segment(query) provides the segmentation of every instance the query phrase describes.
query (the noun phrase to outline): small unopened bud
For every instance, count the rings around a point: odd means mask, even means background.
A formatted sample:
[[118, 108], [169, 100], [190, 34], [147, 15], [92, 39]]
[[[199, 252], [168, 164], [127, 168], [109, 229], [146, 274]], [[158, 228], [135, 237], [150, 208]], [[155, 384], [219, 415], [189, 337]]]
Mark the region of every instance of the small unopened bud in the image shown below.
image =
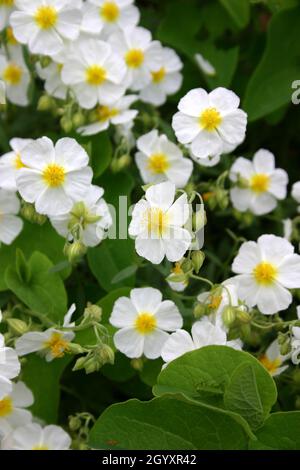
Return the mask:
[[80, 370], [84, 368], [86, 363], [88, 359], [87, 356], [83, 356], [83, 357], [78, 358], [72, 370], [75, 371]]
[[192, 265], [195, 272], [197, 274], [199, 273], [200, 269], [202, 266], [205, 259], [205, 254], [200, 250], [198, 251], [194, 251], [192, 254]]
[[43, 225], [47, 220], [47, 216], [38, 213], [35, 209], [34, 205], [29, 203], [24, 202], [21, 208], [20, 212], [24, 219], [28, 220], [29, 222], [34, 223], [39, 225]]
[[71, 431], [76, 431], [80, 429], [81, 425], [81, 420], [76, 416], [70, 416], [69, 419], [69, 427]]
[[207, 221], [206, 213], [205, 210], [198, 210], [197, 212], [193, 213], [192, 225], [194, 232], [196, 232], [200, 230], [206, 225]]
[[82, 257], [86, 254], [87, 250], [86, 246], [79, 240], [77, 240], [70, 244], [67, 243], [64, 248], [64, 252], [68, 259], [70, 263], [72, 263], [76, 261]]
[[279, 345], [280, 345], [285, 343], [287, 339], [287, 335], [283, 333], [279, 332], [278, 335], [277, 340]]
[[115, 355], [114, 352], [111, 347], [106, 344], [103, 344], [97, 351], [97, 357], [101, 365], [110, 364], [114, 364]]
[[131, 158], [130, 155], [126, 154], [125, 154], [120, 157], [120, 158], [112, 160], [111, 167], [112, 171], [116, 173], [120, 171], [121, 171], [129, 166], [131, 162]]
[[100, 365], [98, 361], [96, 361], [94, 357], [91, 357], [91, 358], [87, 360], [84, 367], [86, 374], [90, 374], [95, 372], [99, 370], [101, 366]]
[[101, 321], [102, 313], [102, 308], [95, 304], [88, 304], [84, 311], [84, 315], [86, 318], [87, 316], [89, 320], [93, 320], [97, 322], [99, 322]]
[[85, 117], [84, 115], [80, 110], [73, 115], [72, 121], [75, 128], [77, 128], [81, 126], [85, 123]]
[[71, 118], [70, 120], [67, 116], [63, 116], [60, 121], [60, 124], [63, 131], [67, 133], [71, 132], [73, 128], [73, 124]]
[[40, 111], [48, 111], [52, 109], [55, 104], [55, 102], [52, 97], [51, 97], [47, 95], [44, 95], [40, 97], [40, 98], [37, 105], [37, 110]]
[[207, 308], [205, 304], [202, 304], [198, 303], [194, 308], [193, 313], [195, 318], [198, 319], [206, 315], [207, 315]]
[[85, 352], [81, 345], [80, 345], [76, 343], [69, 343], [68, 346], [68, 352], [75, 355], [77, 354], [81, 354]]
[[217, 188], [216, 193], [215, 192], [217, 202], [220, 208], [224, 210], [225, 209], [228, 207], [229, 203], [228, 193], [225, 189]]
[[229, 328], [235, 321], [236, 319], [236, 309], [230, 306], [228, 306], [224, 308], [222, 314], [222, 319], [225, 326]]
[[291, 346], [289, 338], [287, 338], [285, 343], [281, 344], [280, 347], [280, 354], [284, 356], [288, 354], [291, 350]]
[[52, 60], [49, 56], [40, 56], [39, 61], [42, 68], [46, 68], [47, 67], [51, 64]]
[[180, 266], [183, 272], [186, 273], [192, 270], [193, 267], [192, 262], [190, 259], [184, 259], [184, 260], [181, 264]]
[[144, 366], [144, 362], [142, 358], [134, 358], [136, 359], [132, 359], [130, 363], [132, 368], [135, 370], [140, 371], [142, 371]]
[[245, 310], [239, 309], [237, 310], [236, 311], [236, 317], [239, 322], [246, 324], [250, 322], [251, 322], [251, 315]]
[[28, 325], [23, 321], [19, 319], [13, 318], [9, 318], [6, 320], [9, 326], [12, 333], [16, 335], [20, 336], [26, 333], [29, 329]]

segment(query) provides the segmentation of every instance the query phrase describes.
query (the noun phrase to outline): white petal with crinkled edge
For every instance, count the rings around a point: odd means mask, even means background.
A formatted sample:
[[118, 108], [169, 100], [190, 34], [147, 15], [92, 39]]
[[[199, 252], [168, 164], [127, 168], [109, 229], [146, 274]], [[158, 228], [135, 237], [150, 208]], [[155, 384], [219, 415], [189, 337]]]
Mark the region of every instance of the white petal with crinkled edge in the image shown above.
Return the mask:
[[123, 328], [117, 331], [114, 336], [113, 340], [115, 345], [118, 350], [130, 358], [137, 358], [141, 357], [144, 351], [144, 340], [145, 336], [138, 333], [136, 329], [132, 327], [126, 327], [128, 328]]

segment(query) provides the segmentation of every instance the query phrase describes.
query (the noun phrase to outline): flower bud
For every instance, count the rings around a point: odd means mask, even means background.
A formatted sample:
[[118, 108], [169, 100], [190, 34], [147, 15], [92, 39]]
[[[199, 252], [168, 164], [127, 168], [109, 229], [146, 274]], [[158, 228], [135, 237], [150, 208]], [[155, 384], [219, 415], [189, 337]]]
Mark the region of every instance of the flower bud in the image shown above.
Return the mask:
[[205, 259], [205, 254], [200, 250], [198, 251], [194, 251], [192, 254], [192, 265], [195, 272], [197, 274], [199, 273], [200, 269], [202, 266]]
[[42, 95], [39, 100], [37, 106], [37, 110], [40, 111], [48, 111], [52, 109], [55, 106], [55, 102], [53, 98], [47, 95]]
[[236, 311], [236, 317], [239, 322], [246, 324], [251, 322], [251, 316], [246, 310], [238, 309]]
[[13, 318], [9, 318], [6, 320], [9, 326], [12, 333], [18, 336], [20, 336], [26, 333], [29, 329], [28, 325], [23, 321], [19, 319]]
[[72, 119], [73, 125], [76, 129], [81, 126], [85, 124], [85, 118], [84, 114], [80, 111], [79, 111], [74, 114]]
[[71, 431], [76, 431], [80, 429], [81, 425], [81, 420], [76, 416], [69, 416], [69, 427]]
[[66, 116], [63, 116], [60, 121], [60, 124], [62, 129], [65, 133], [69, 133], [71, 132], [73, 128], [73, 124], [71, 119]]
[[195, 318], [198, 319], [206, 315], [207, 315], [207, 308], [205, 304], [200, 304], [199, 302], [194, 308], [193, 313]]
[[98, 348], [100, 349], [97, 349], [97, 358], [99, 361], [99, 365], [112, 364], [114, 364], [115, 355], [114, 352], [111, 347], [106, 344], [103, 344], [103, 345]]
[[130, 363], [132, 368], [135, 370], [140, 371], [142, 371], [144, 366], [144, 362], [142, 358], [134, 358], [136, 359], [132, 359]]
[[230, 306], [226, 306], [223, 310], [222, 314], [222, 318], [223, 322], [226, 327], [230, 328], [233, 323], [235, 322], [236, 318], [236, 310], [235, 308]]
[[228, 192], [224, 189], [218, 188], [216, 190], [216, 200], [220, 208], [223, 210], [227, 208], [229, 204]]
[[49, 56], [40, 56], [39, 59], [40, 64], [42, 68], [46, 68], [47, 67], [51, 64], [52, 60]]
[[20, 212], [24, 219], [28, 220], [29, 222], [34, 223], [39, 225], [43, 225], [47, 220], [47, 216], [37, 213], [34, 206], [35, 205], [25, 202], [22, 205], [21, 210]]
[[82, 346], [76, 343], [69, 343], [68, 346], [68, 352], [75, 355], [84, 353], [85, 351], [83, 347], [82, 349]]
[[84, 368], [86, 363], [88, 359], [88, 356], [81, 356], [83, 357], [78, 358], [72, 370], [75, 371], [80, 370]]
[[84, 317], [85, 317], [92, 321], [100, 322], [102, 317], [102, 308], [95, 304], [88, 304], [84, 311]]
[[180, 266], [182, 271], [184, 272], [182, 273], [186, 273], [192, 270], [193, 266], [192, 262], [191, 260], [186, 258], [181, 264]]
[[284, 356], [291, 352], [291, 346], [289, 338], [286, 338], [286, 339], [285, 343], [281, 344], [280, 347], [280, 354]]
[[129, 166], [131, 162], [131, 158], [130, 155], [126, 154], [125, 154], [120, 157], [121, 158], [115, 159], [113, 160], [111, 164], [111, 168], [114, 173], [121, 171]]
[[206, 225], [207, 221], [206, 213], [205, 210], [198, 210], [198, 211], [193, 213], [192, 219], [192, 223], [193, 231], [196, 232], [200, 230]]
[[77, 240], [72, 243], [71, 244], [67, 243], [64, 248], [64, 252], [68, 259], [70, 263], [76, 262], [78, 260], [86, 254], [87, 250], [86, 246], [79, 240]]

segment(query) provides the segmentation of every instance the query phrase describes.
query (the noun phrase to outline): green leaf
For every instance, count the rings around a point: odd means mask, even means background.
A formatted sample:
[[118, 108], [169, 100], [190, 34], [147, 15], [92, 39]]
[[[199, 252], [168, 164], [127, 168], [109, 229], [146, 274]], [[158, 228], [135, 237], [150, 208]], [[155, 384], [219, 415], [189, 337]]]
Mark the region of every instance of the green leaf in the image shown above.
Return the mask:
[[265, 51], [261, 60], [248, 83], [244, 100], [243, 107], [248, 114], [249, 121], [253, 121], [263, 117], [290, 102], [293, 91], [291, 87], [293, 82], [300, 76], [300, 49], [299, 34], [300, 8], [285, 10], [272, 17], [268, 32], [267, 45]]
[[231, 16], [234, 21], [239, 28], [245, 28], [249, 22], [250, 18], [250, 5], [249, 0], [220, 0], [221, 3]]
[[217, 48], [211, 43], [207, 42], [199, 43], [197, 51], [201, 53], [205, 59], [209, 61], [214, 67], [217, 73], [213, 76], [209, 76], [203, 73], [203, 77], [207, 83], [211, 90], [219, 86], [228, 87], [231, 83], [238, 64], [239, 51], [239, 47], [235, 47], [227, 49], [223, 49]]
[[26, 279], [20, 279], [19, 275], [15, 267], [9, 266], [5, 274], [5, 282], [9, 289], [24, 303], [31, 309], [37, 313], [44, 314], [52, 320], [57, 321], [62, 320], [67, 311], [67, 297], [63, 281], [57, 273], [50, 272], [53, 265], [49, 259], [42, 253], [34, 252], [28, 262], [28, 268], [30, 272], [30, 278], [26, 283]]
[[[8, 289], [4, 277], [5, 271], [8, 266], [15, 266], [16, 260], [16, 250], [21, 249], [27, 259], [35, 250], [45, 254], [55, 265], [65, 260], [63, 252], [64, 243], [65, 243], [64, 239], [58, 235], [49, 223], [44, 224], [42, 226], [25, 222], [23, 230], [15, 242], [8, 246], [1, 245], [0, 250], [0, 291]], [[70, 267], [60, 272], [61, 277], [64, 278], [70, 273]]]
[[88, 251], [88, 262], [91, 270], [94, 275], [103, 289], [109, 292], [117, 287], [125, 286], [133, 286], [135, 281], [134, 273], [127, 277], [123, 280], [115, 281], [116, 276], [123, 270], [134, 263], [135, 258], [136, 258], [134, 246], [134, 241], [130, 239], [121, 240], [115, 239], [117, 240], [105, 240], [102, 244], [97, 247], [93, 248]]
[[57, 419], [60, 395], [59, 384], [61, 375], [67, 364], [71, 360], [68, 357], [54, 360], [54, 361], [48, 363], [42, 358], [35, 354], [28, 355], [22, 367], [22, 380], [25, 382], [32, 392], [34, 396], [34, 403], [31, 409], [33, 415], [43, 420], [47, 423], [52, 424], [56, 423]]
[[212, 449], [220, 450], [229, 449], [245, 449], [247, 445], [247, 439], [242, 427], [230, 417], [221, 412], [210, 410], [205, 408], [171, 396], [165, 396], [146, 402], [141, 402], [135, 399], [124, 403], [114, 405], [105, 410], [96, 423], [91, 432], [89, 442], [92, 448], [109, 449], [113, 448], [132, 450], [146, 449], [151, 450], [180, 450], [197, 449], [201, 450]]
[[224, 397], [224, 402], [226, 409], [233, 411], [241, 415], [248, 422], [252, 429], [256, 429], [263, 424], [265, 417], [264, 411], [257, 385], [255, 371], [253, 365], [245, 363], [236, 368], [232, 375], [229, 383], [225, 390]]
[[151, 387], [153, 387], [157, 381], [157, 378], [161, 370], [163, 363], [162, 359], [160, 357], [159, 359], [153, 360], [147, 360], [144, 364], [142, 369], [140, 373], [140, 377], [143, 382]]
[[300, 411], [295, 411], [293, 412], [282, 412], [274, 413], [267, 419], [262, 428], [259, 429], [256, 433], [257, 441], [250, 441], [250, 450], [300, 450]]
[[131, 367], [130, 360], [125, 356], [122, 353], [116, 352], [115, 357], [115, 361], [113, 365], [106, 365], [101, 368], [101, 372], [104, 376], [113, 381], [118, 382], [125, 382], [129, 380], [136, 375], [136, 371]]
[[135, 274], [138, 268], [137, 264], [132, 266], [129, 266], [120, 271], [112, 280], [112, 284], [115, 284], [122, 281]]
[[112, 157], [113, 150], [111, 142], [107, 131], [98, 134], [91, 138], [91, 143], [92, 147], [91, 158], [91, 164], [94, 173], [94, 177], [98, 177], [107, 169], [110, 164]]
[[[277, 392], [275, 384], [269, 373], [264, 368], [255, 358], [246, 352], [238, 351], [226, 346], [208, 346], [186, 354], [171, 362], [159, 375], [157, 384], [153, 390], [155, 395], [161, 395], [165, 393], [182, 393], [188, 398], [217, 407], [236, 412], [238, 407], [242, 416], [251, 418], [249, 424], [253, 425], [254, 420], [253, 416], [258, 409], [258, 396], [262, 404], [261, 419], [266, 419], [277, 397]], [[241, 365], [251, 367], [255, 377], [251, 379], [247, 378], [248, 384], [253, 389], [246, 393], [243, 384], [236, 385], [240, 373], [244, 380], [247, 373], [246, 369], [238, 371]], [[237, 387], [245, 394], [244, 399], [240, 396], [241, 401], [239, 406], [232, 403], [233, 396], [237, 394]], [[249, 401], [252, 397], [251, 403], [254, 410], [249, 410]], [[256, 386], [258, 391], [253, 391]]]

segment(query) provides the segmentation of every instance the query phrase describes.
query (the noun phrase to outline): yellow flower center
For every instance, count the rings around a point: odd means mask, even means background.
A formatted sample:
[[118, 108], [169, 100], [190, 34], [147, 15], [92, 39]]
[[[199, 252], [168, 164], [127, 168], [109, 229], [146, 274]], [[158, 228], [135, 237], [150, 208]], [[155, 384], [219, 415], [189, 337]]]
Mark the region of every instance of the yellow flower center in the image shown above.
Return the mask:
[[114, 117], [119, 114], [119, 110], [115, 108], [110, 108], [107, 106], [99, 106], [96, 111], [98, 120], [101, 122], [107, 121], [108, 120]]
[[167, 229], [169, 224], [169, 220], [168, 215], [158, 208], [152, 208], [147, 210], [146, 215], [146, 219], [148, 231], [149, 236], [154, 235], [160, 237], [165, 233]]
[[155, 316], [152, 314], [147, 312], [143, 312], [138, 315], [138, 316], [135, 322], [135, 329], [141, 334], [145, 335], [151, 333], [155, 330], [157, 322]]
[[199, 118], [199, 123], [202, 128], [208, 131], [214, 131], [220, 124], [222, 120], [222, 118], [220, 114], [217, 110], [216, 108], [206, 108], [201, 114]]
[[120, 13], [120, 10], [118, 6], [115, 2], [111, 2], [109, 1], [104, 3], [100, 9], [100, 14], [104, 20], [111, 23], [116, 21], [119, 17]]
[[40, 28], [45, 30], [53, 28], [56, 24], [58, 19], [58, 15], [57, 11], [53, 6], [47, 5], [41, 5], [36, 11], [34, 16], [35, 20], [35, 21]]
[[217, 309], [220, 305], [222, 301], [222, 296], [220, 295], [211, 295], [210, 294], [208, 307], [214, 310]]
[[15, 157], [14, 164], [15, 169], [20, 169], [26, 167], [26, 164], [25, 166], [21, 159], [21, 156], [18, 152]]
[[63, 357], [65, 353], [68, 349], [68, 341], [64, 339], [62, 334], [58, 332], [53, 332], [49, 340], [44, 343], [44, 345], [45, 349], [49, 349], [51, 353], [54, 358], [59, 358]]
[[98, 65], [90, 65], [86, 70], [86, 82], [90, 85], [94, 86], [98, 86], [102, 84], [105, 80], [107, 75], [106, 70], [102, 67]]
[[54, 187], [58, 187], [62, 185], [64, 183], [65, 179], [65, 171], [63, 167], [57, 164], [53, 163], [51, 164], [50, 164], [44, 169], [43, 174], [43, 178], [47, 185], [54, 188]]
[[10, 63], [5, 69], [3, 73], [3, 79], [10, 85], [14, 86], [18, 85], [21, 81], [23, 72], [21, 67], [14, 63]]
[[281, 365], [282, 362], [280, 358], [277, 358], [272, 361], [265, 355], [264, 355], [260, 357], [259, 360], [264, 367], [268, 370], [271, 375], [274, 374]]
[[[8, 44], [11, 45], [17, 45], [18, 43], [13, 33], [13, 31], [11, 27], [8, 27], [6, 30], [6, 39]], [[0, 4], [1, 6], [1, 2]]]
[[257, 283], [263, 285], [267, 286], [273, 284], [276, 279], [277, 275], [277, 268], [273, 265], [271, 263], [265, 262], [261, 262], [254, 268], [253, 273], [255, 279]]
[[14, 0], [0, 0], [0, 6], [10, 7], [14, 5]]
[[8, 395], [7, 397], [5, 397], [1, 400], [0, 401], [0, 418], [6, 417], [10, 415], [13, 411], [13, 404], [11, 399]]
[[270, 182], [270, 178], [268, 175], [264, 174], [257, 174], [253, 175], [250, 181], [250, 187], [254, 192], [261, 193], [266, 192], [269, 188]]
[[155, 83], [159, 83], [163, 81], [166, 75], [166, 71], [164, 67], [162, 67], [157, 71], [151, 72], [152, 77], [152, 81]]
[[155, 174], [159, 174], [163, 173], [168, 169], [170, 165], [168, 161], [168, 159], [166, 155], [162, 153], [158, 153], [150, 156], [149, 159], [148, 164], [148, 168], [151, 172]]
[[176, 275], [184, 274], [183, 273], [183, 271], [181, 267], [179, 262], [176, 262], [173, 268], [172, 269], [172, 273]]
[[125, 60], [128, 67], [134, 68], [138, 68], [143, 64], [144, 60], [144, 54], [142, 50], [140, 49], [132, 49], [128, 51], [125, 56]]
[[32, 450], [39, 451], [49, 450], [49, 447], [43, 444], [39, 444], [35, 446], [32, 449]]

